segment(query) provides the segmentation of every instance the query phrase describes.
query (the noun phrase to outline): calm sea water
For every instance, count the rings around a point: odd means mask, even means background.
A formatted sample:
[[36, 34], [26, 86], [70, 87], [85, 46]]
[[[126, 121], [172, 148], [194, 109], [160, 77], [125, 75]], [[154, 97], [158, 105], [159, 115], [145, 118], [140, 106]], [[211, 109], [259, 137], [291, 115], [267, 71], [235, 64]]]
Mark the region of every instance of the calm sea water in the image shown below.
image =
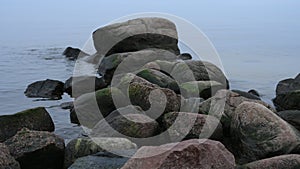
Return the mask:
[[[71, 100], [66, 94], [60, 101], [37, 101], [25, 97], [23, 93], [27, 85], [37, 80], [54, 79], [64, 81], [72, 75], [75, 62], [64, 58], [61, 54], [66, 46], [82, 47], [91, 35], [92, 31], [112, 20], [125, 15], [138, 12], [161, 12], [170, 13], [185, 18], [200, 28], [209, 38], [215, 46], [220, 55], [225, 72], [230, 81], [231, 88], [245, 90], [256, 89], [263, 95], [263, 99], [269, 102], [274, 97], [276, 84], [282, 79], [295, 76], [300, 72], [298, 64], [300, 60], [300, 24], [298, 20], [300, 16], [298, 9], [300, 2], [294, 0], [280, 1], [255, 1], [247, 3], [232, 0], [224, 2], [214, 1], [208, 3], [192, 1], [189, 3], [177, 2], [174, 7], [167, 6], [174, 1], [168, 1], [153, 3], [144, 3], [137, 1], [131, 2], [133, 6], [121, 8], [114, 5], [115, 1], [110, 2], [94, 4], [80, 2], [72, 8], [67, 8], [68, 4], [54, 4], [50, 1], [37, 2], [25, 1], [34, 5], [23, 7], [25, 2], [6, 2], [1, 6], [0, 19], [1, 23], [0, 32], [0, 115], [13, 113], [38, 106], [45, 106], [53, 118], [56, 125], [56, 133], [67, 139], [73, 138], [79, 135], [80, 127], [69, 123], [69, 112], [58, 107], [59, 104]], [[97, 5], [106, 5], [106, 8], [97, 8]], [[117, 3], [122, 6], [123, 1]]]

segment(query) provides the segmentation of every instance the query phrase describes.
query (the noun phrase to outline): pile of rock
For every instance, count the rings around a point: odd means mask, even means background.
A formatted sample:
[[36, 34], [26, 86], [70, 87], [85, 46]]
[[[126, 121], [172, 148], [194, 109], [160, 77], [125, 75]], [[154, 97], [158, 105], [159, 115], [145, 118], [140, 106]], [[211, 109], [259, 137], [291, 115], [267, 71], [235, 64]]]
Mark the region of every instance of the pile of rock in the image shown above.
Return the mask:
[[[51, 133], [43, 131], [31, 131], [21, 128], [25, 127], [31, 130], [40, 130], [53, 131], [53, 128], [41, 127], [50, 122], [45, 122], [38, 127], [25, 124], [27, 120], [34, 125], [38, 120], [30, 121], [22, 115], [24, 123], [13, 125], [16, 129], [7, 134], [7, 128], [1, 131], [0, 139], [10, 150], [0, 161], [0, 165], [13, 166], [19, 167], [18, 163], [24, 168], [42, 168], [38, 165], [48, 164], [52, 168], [117, 168], [130, 169], [143, 168], [147, 169], [174, 168], [224, 168], [228, 169], [241, 168], [282, 168], [291, 169], [300, 167], [300, 155], [294, 155], [300, 153], [300, 132], [291, 125], [299, 126], [299, 122], [292, 117], [298, 117], [293, 112], [291, 116], [285, 116], [260, 99], [258, 92], [253, 90], [246, 92], [236, 90], [230, 92], [228, 81], [221, 69], [209, 62], [197, 60], [185, 60], [190, 58], [190, 54], [180, 54], [178, 46], [178, 37], [175, 24], [166, 19], [158, 18], [141, 18], [106, 26], [97, 30], [93, 34], [94, 45], [98, 53], [85, 57], [85, 61], [95, 64], [100, 76], [72, 77], [64, 85], [64, 89], [60, 89], [75, 97], [74, 105], [71, 111], [71, 121], [85, 127], [89, 132], [90, 138], [85, 138], [72, 140], [65, 148], [61, 139]], [[299, 77], [294, 79], [281, 82], [277, 89], [277, 97], [274, 101], [278, 109], [299, 109], [298, 86]], [[74, 58], [80, 59], [78, 50], [73, 51], [69, 48], [65, 53]], [[55, 93], [56, 87], [46, 87], [50, 93]], [[39, 163], [47, 157], [53, 159], [42, 164]], [[48, 118], [41, 113], [40, 117], [44, 120]], [[50, 95], [42, 93], [43, 97]], [[288, 120], [290, 124], [282, 119]], [[56, 159], [56, 163], [51, 162]]]

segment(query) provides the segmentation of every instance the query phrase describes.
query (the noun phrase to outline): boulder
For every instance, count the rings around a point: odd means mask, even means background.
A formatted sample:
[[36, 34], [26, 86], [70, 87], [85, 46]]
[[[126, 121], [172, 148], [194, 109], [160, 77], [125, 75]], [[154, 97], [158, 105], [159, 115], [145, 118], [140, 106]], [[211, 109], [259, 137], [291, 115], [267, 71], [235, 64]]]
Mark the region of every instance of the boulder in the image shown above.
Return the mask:
[[68, 143], [66, 147], [65, 154], [65, 160], [64, 164], [65, 168], [68, 168], [71, 164], [75, 162], [75, 160], [81, 157], [87, 156], [89, 155], [93, 155], [99, 152], [113, 152], [117, 154], [116, 152], [121, 151], [134, 150], [137, 148], [135, 144], [124, 138], [108, 138], [102, 137], [104, 138], [95, 138], [91, 139], [87, 138], [83, 138], [75, 139]]
[[287, 111], [283, 111], [277, 112], [277, 115], [281, 117], [282, 119], [286, 121], [298, 130], [300, 131], [300, 110], [285, 110]]
[[255, 94], [255, 95], [251, 93], [242, 91], [240, 90], [232, 90], [232, 92], [238, 93], [240, 95], [246, 98], [256, 100], [261, 100], [260, 97]]
[[214, 81], [194, 81], [190, 82], [187, 82], [180, 85], [180, 89], [182, 96], [186, 98], [195, 97], [200, 97], [206, 100], [214, 95], [215, 95], [218, 90], [224, 89], [224, 87], [221, 83]]
[[254, 89], [252, 89], [247, 92], [249, 93], [256, 96], [260, 97], [260, 96], [259, 92]]
[[147, 115], [152, 118], [156, 119], [162, 115], [162, 114], [170, 112], [179, 111], [181, 103], [180, 99], [176, 94], [175, 92], [169, 89], [165, 88], [159, 88], [153, 87], [135, 82], [130, 84], [128, 94], [129, 92], [129, 97], [131, 101], [132, 105], [140, 106], [143, 110], [148, 112]]
[[234, 113], [231, 123], [230, 131], [231, 135], [231, 139], [230, 148], [235, 155], [236, 159], [239, 164], [243, 164], [254, 161], [278, 155], [293, 153], [299, 153], [300, 147], [300, 136], [299, 132], [279, 117], [273, 112], [268, 109], [264, 106], [260, 104], [251, 102], [244, 102], [237, 107]]
[[47, 98], [55, 100], [61, 99], [64, 91], [64, 83], [56, 80], [47, 79], [43, 81], [38, 81], [33, 83], [28, 86], [24, 93], [27, 97], [36, 98]]
[[207, 138], [215, 140], [221, 140], [223, 135], [222, 125], [220, 124], [219, 120], [212, 116], [200, 114], [193, 113], [179, 112], [172, 112], [165, 114], [163, 118], [162, 123], [164, 127], [168, 132], [171, 138], [171, 140], [174, 140], [179, 137], [182, 137], [186, 139], [196, 139], [198, 138], [203, 139]]
[[137, 77], [138, 76], [144, 79], [163, 88], [168, 88], [172, 90], [177, 93], [179, 93], [179, 88], [176, 81], [167, 75], [157, 70], [153, 69], [145, 69], [137, 73]]
[[19, 162], [22, 169], [31, 169], [35, 168], [52, 169], [60, 169], [63, 167], [64, 155], [64, 140], [60, 138], [52, 133], [47, 132], [43, 131], [31, 131], [25, 128], [18, 132], [15, 136], [9, 139], [4, 142], [9, 149], [12, 156]]
[[238, 167], [238, 169], [296, 169], [300, 168], [300, 155], [296, 154], [289, 154], [291, 155], [286, 155], [278, 156], [261, 160], [249, 163], [242, 166]]
[[237, 93], [227, 90], [219, 90], [214, 96], [207, 100], [199, 104], [199, 113], [202, 114], [206, 114], [214, 116], [219, 119], [221, 119], [221, 122], [223, 126], [224, 133], [226, 136], [229, 135], [229, 131], [231, 120], [234, 114], [235, 109], [242, 103], [246, 101], [251, 102], [258, 103], [263, 105], [274, 112], [276, 112], [276, 110], [270, 105], [264, 102], [263, 101], [246, 98]]
[[20, 169], [20, 165], [19, 164], [10, 154], [9, 150], [5, 145], [5, 144], [0, 143], [0, 169]]
[[124, 107], [130, 104], [129, 101], [119, 89], [115, 88], [105, 88], [92, 93], [83, 94], [74, 101], [74, 111], [71, 115], [72, 119], [76, 119], [76, 115], [78, 119], [81, 125], [82, 125], [89, 128], [93, 128], [97, 123], [119, 107]]
[[114, 75], [129, 73], [133, 73], [140, 70], [144, 65], [148, 63], [159, 59], [164, 60], [169, 60], [173, 61], [177, 59], [176, 55], [168, 51], [159, 49], [147, 49], [139, 51], [124, 53], [119, 53], [108, 56], [102, 59], [99, 66], [98, 71], [99, 74], [104, 77], [106, 84], [110, 84], [112, 80]]
[[290, 92], [296, 90], [300, 90], [300, 75], [299, 73], [297, 77], [293, 79], [293, 78], [286, 79], [281, 81], [277, 84], [276, 91], [276, 96], [289, 93]]
[[60, 108], [63, 109], [72, 109], [74, 106], [73, 101], [69, 101], [71, 102], [65, 102], [60, 104]]
[[181, 54], [177, 57], [183, 60], [191, 60], [192, 58], [191, 54], [187, 53], [183, 53]]
[[178, 41], [178, 37], [175, 24], [168, 20], [163, 18], [147, 17], [149, 18], [139, 18], [120, 23], [117, 23], [103, 27], [95, 31], [93, 34], [94, 45], [98, 53], [102, 55], [108, 56], [112, 54], [128, 52], [137, 51], [149, 48], [155, 48], [164, 49], [172, 52], [178, 55], [179, 53], [179, 49], [177, 45]]
[[120, 169], [128, 160], [128, 158], [120, 157], [109, 157], [103, 156], [105, 157], [99, 156], [85, 156], [87, 157], [82, 157], [76, 160], [74, 164], [69, 167], [69, 169]]
[[88, 56], [89, 55], [77, 48], [68, 47], [64, 50], [63, 55], [65, 56], [69, 59], [72, 60], [76, 60], [79, 56], [79, 58], [84, 56]]
[[36, 108], [27, 110], [11, 115], [4, 115], [0, 116], [0, 142], [2, 142], [13, 136], [20, 130], [25, 127], [31, 130], [46, 131], [50, 131], [50, 132], [54, 131], [55, 127], [51, 117], [44, 107], [40, 107]]
[[78, 97], [83, 94], [93, 92], [104, 88], [108, 86], [107, 85], [104, 80], [103, 78], [99, 78], [95, 76], [79, 76], [77, 77], [71, 77], [65, 82], [64, 87], [64, 91], [70, 95], [72, 97]]
[[154, 169], [159, 169], [170, 168], [175, 169], [190, 168], [194, 168], [209, 169], [214, 168], [235, 169], [235, 160], [233, 155], [220, 143], [216, 141], [208, 140], [201, 140], [195, 139], [193, 140], [189, 140], [178, 143], [174, 143], [157, 146], [145, 146], [139, 149], [135, 155], [130, 159], [127, 162], [122, 168], [123, 169], [149, 168]]
[[273, 99], [273, 102], [276, 107], [276, 109], [280, 111], [285, 110], [300, 110], [300, 90], [293, 90], [293, 91], [283, 94], [277, 95], [275, 99]]

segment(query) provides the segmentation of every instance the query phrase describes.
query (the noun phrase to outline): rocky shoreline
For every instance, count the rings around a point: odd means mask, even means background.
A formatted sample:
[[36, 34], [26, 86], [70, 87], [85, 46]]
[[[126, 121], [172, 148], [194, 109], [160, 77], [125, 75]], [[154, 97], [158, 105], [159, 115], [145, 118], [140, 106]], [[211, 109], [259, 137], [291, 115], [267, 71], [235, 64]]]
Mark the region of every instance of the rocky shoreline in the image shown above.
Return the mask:
[[68, 47], [62, 54], [72, 60], [81, 60], [95, 65], [95, 75], [69, 77], [65, 82], [49, 79], [32, 83], [24, 92], [27, 97], [43, 98], [55, 100], [60, 99], [64, 92], [74, 98], [74, 102], [63, 104], [63, 108], [70, 109], [70, 122], [82, 126], [85, 130], [87, 136], [75, 139], [66, 144], [63, 139], [53, 133], [55, 126], [53, 121], [46, 109], [42, 107], [34, 108], [11, 115], [0, 116], [0, 169], [79, 169], [83, 168], [136, 169], [190, 168], [205, 169], [256, 169], [260, 168], [271, 169], [291, 169], [300, 168], [300, 73], [297, 77], [280, 81], [276, 89], [276, 96], [273, 100], [275, 107], [262, 101], [258, 92], [253, 89], [247, 92], [238, 90], [230, 90], [229, 82], [222, 70], [208, 61], [192, 60], [193, 56], [187, 53], [180, 53], [176, 25], [167, 19], [159, 18], [140, 18], [111, 25], [100, 28], [93, 33], [94, 46], [98, 53], [90, 55], [76, 48]]

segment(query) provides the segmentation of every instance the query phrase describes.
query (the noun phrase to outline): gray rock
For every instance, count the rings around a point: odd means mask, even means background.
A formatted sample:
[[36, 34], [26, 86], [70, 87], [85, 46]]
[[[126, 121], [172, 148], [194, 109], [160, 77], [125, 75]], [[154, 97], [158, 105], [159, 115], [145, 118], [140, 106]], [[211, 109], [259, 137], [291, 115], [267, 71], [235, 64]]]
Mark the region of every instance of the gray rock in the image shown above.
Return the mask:
[[64, 83], [56, 80], [47, 79], [43, 81], [38, 81], [33, 83], [28, 86], [24, 93], [27, 97], [38, 98], [46, 98], [55, 100], [60, 99], [61, 99], [64, 91]]
[[299, 132], [279, 117], [274, 113], [261, 104], [248, 102], [244, 102], [237, 107], [232, 118], [230, 131], [232, 140], [231, 143], [231, 148], [230, 148], [235, 155], [236, 159], [239, 164], [243, 164], [254, 161], [266, 158], [272, 156], [280, 155], [292, 153], [299, 153], [300, 147], [300, 136]]
[[277, 96], [280, 95], [288, 93], [295, 90], [300, 90], [300, 79], [299, 81], [300, 74], [298, 74], [298, 75], [295, 79], [291, 78], [280, 81], [277, 85], [276, 90], [276, 94]]
[[69, 59], [72, 60], [76, 60], [79, 56], [79, 58], [84, 56], [88, 56], [89, 55], [77, 48], [68, 47], [64, 50], [63, 55], [65, 56]]
[[141, 18], [130, 20], [125, 22], [119, 23], [114, 24], [103, 27], [97, 30], [93, 34], [94, 46], [99, 54], [107, 56], [112, 54], [128, 52], [137, 51], [149, 48], [158, 48], [168, 50], [176, 54], [179, 54], [179, 49], [177, 45], [178, 41], [178, 37], [175, 24], [168, 20], [163, 18]]
[[277, 95], [275, 99], [273, 99], [273, 102], [276, 107], [276, 109], [280, 111], [285, 110], [300, 110], [300, 90], [293, 90], [293, 91], [283, 94]]
[[60, 169], [63, 167], [64, 151], [65, 146], [64, 145], [64, 140], [51, 133], [43, 131], [31, 131], [27, 129], [22, 129], [13, 137], [9, 139], [4, 142], [9, 149], [12, 156], [19, 162], [22, 169], [31, 169], [35, 168], [52, 169]]
[[300, 131], [300, 110], [287, 110], [285, 111], [277, 112], [278, 117], [279, 116], [293, 126], [298, 130]]
[[63, 109], [72, 109], [74, 106], [73, 101], [69, 102], [65, 102], [60, 104], [60, 107]]
[[159, 169], [170, 168], [175, 169], [190, 168], [194, 168], [209, 169], [213, 168], [220, 169], [218, 168], [231, 169], [235, 169], [235, 160], [233, 155], [220, 143], [216, 141], [208, 140], [199, 140], [195, 139], [193, 140], [189, 140], [178, 143], [174, 143], [157, 146], [147, 146], [140, 148], [136, 154], [121, 168], [124, 169], [131, 169], [144, 168]]
[[10, 154], [9, 150], [5, 145], [5, 144], [0, 143], [0, 169], [20, 169], [20, 165], [19, 164]]
[[76, 160], [74, 164], [69, 167], [68, 169], [120, 169], [128, 160], [128, 158], [114, 157], [115, 158], [108, 157], [90, 156], [85, 156], [87, 157], [83, 157]]
[[239, 167], [238, 169], [296, 169], [300, 168], [300, 155], [294, 154], [289, 154], [291, 155], [286, 155], [278, 156], [261, 160], [250, 163], [244, 165]]
[[187, 82], [180, 85], [180, 89], [182, 96], [186, 98], [195, 97], [200, 97], [206, 100], [214, 95], [215, 95], [218, 90], [225, 89], [223, 85], [221, 83], [214, 81], [194, 81], [190, 82]]
[[248, 92], [246, 92], [239, 90], [233, 90], [231, 91], [237, 93], [246, 98], [252, 99], [255, 100], [261, 100], [259, 97], [259, 96], [252, 94]]
[[40, 107], [36, 108], [27, 110], [11, 115], [6, 115], [0, 116], [0, 142], [2, 142], [13, 136], [20, 130], [25, 127], [31, 130], [46, 131], [50, 131], [50, 132], [54, 131], [55, 127], [51, 117], [44, 107]]

